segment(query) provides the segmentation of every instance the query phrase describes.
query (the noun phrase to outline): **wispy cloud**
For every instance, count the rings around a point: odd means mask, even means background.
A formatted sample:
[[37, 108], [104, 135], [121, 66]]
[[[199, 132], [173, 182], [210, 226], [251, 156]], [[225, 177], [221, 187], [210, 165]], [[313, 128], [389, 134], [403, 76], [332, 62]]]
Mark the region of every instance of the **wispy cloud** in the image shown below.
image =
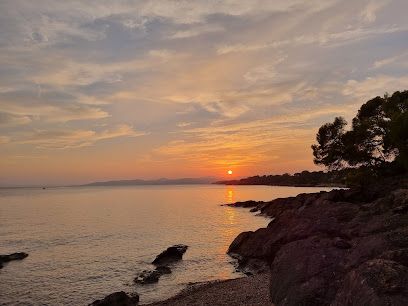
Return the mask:
[[376, 96], [383, 96], [386, 92], [391, 93], [398, 90], [403, 90], [408, 88], [408, 76], [398, 77], [387, 75], [380, 75], [373, 77], [369, 77], [365, 79], [360, 81], [354, 80], [349, 80], [344, 87], [343, 92], [344, 95], [351, 96], [358, 98], [363, 101]]
[[392, 0], [373, 1], [375, 0], [371, 1], [370, 1], [362, 11], [361, 14], [362, 19], [366, 22], [371, 23], [375, 21], [377, 17], [377, 13], [385, 6], [389, 4]]
[[10, 141], [16, 144], [29, 144], [34, 145], [38, 148], [47, 149], [66, 149], [75, 148], [93, 145], [95, 143], [99, 141], [121, 137], [135, 137], [145, 135], [145, 132], [138, 132], [132, 129], [132, 127], [125, 125], [120, 125], [112, 129], [99, 131], [89, 130], [38, 130], [18, 136]]

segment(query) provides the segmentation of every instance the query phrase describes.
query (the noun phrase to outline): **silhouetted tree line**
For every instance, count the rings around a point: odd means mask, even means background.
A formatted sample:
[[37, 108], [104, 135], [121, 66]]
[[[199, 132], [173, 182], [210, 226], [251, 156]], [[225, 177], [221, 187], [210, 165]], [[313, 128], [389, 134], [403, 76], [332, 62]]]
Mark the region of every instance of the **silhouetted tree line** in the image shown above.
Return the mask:
[[346, 131], [347, 122], [341, 117], [336, 117], [333, 123], [327, 123], [320, 127], [316, 136], [317, 144], [312, 145], [315, 164], [326, 166], [329, 170], [355, 169], [349, 173], [349, 181], [362, 181], [379, 176], [395, 175], [408, 172], [408, 91], [396, 92], [390, 96], [386, 94], [384, 97], [376, 97], [363, 104], [352, 121], [351, 129]]
[[322, 171], [312, 171], [314, 172], [304, 171], [291, 175], [286, 173], [282, 175], [274, 175], [254, 176], [238, 180], [224, 181], [216, 182], [220, 184], [235, 185], [262, 185], [285, 186], [342, 186], [346, 184], [350, 169], [343, 169], [341, 170], [335, 170], [326, 172]]

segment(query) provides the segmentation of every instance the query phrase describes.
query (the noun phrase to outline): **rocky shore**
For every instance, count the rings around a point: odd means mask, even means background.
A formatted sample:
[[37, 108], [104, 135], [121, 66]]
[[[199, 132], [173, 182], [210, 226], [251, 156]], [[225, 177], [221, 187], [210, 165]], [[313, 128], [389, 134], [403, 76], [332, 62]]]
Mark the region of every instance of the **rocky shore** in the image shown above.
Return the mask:
[[361, 189], [339, 190], [309, 194], [301, 194], [295, 197], [277, 199], [269, 202], [246, 201], [226, 205], [249, 209], [253, 212], [272, 218], [269, 225], [254, 232], [244, 232], [237, 236], [230, 246], [228, 252], [232, 256], [238, 259], [238, 269], [253, 276], [240, 279], [213, 283], [188, 290], [170, 299], [151, 305], [269, 305], [284, 306], [307, 305], [371, 305], [375, 306], [392, 305], [408, 305], [408, 177], [399, 177], [379, 182]]
[[277, 305], [408, 305], [408, 190], [407, 177], [386, 180], [362, 189], [340, 190], [310, 194], [301, 194], [295, 197], [274, 200], [269, 202], [244, 202], [232, 204], [232, 206], [249, 208], [253, 211], [272, 218], [269, 225], [254, 232], [245, 232], [238, 235], [229, 248], [228, 253], [238, 259], [240, 269], [253, 272], [269, 270], [270, 280], [269, 291], [270, 301]]
[[267, 227], [239, 234], [231, 244], [227, 252], [237, 260], [237, 269], [251, 276], [238, 279], [214, 282], [188, 288], [179, 294], [167, 300], [151, 304], [151, 306], [190, 305], [245, 305], [249, 306], [264, 305], [289, 306], [302, 305], [330, 305], [334, 306], [353, 305], [370, 305], [374, 306], [393, 305], [408, 305], [408, 177], [404, 176], [385, 180], [372, 185], [357, 189], [339, 189], [328, 192], [301, 194], [295, 197], [282, 198], [267, 202], [252, 201], [240, 202], [224, 205], [247, 209], [254, 213], [268, 216], [271, 220]]

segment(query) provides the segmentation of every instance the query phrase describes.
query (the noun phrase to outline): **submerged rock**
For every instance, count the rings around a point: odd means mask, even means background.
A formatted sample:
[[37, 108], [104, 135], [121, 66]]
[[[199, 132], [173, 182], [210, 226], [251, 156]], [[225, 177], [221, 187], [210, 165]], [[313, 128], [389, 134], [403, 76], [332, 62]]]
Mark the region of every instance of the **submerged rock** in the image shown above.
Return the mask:
[[256, 201], [250, 200], [248, 201], [244, 201], [232, 203], [223, 204], [220, 206], [238, 207], [246, 208], [250, 208], [255, 207], [264, 202], [260, 201]]
[[160, 266], [153, 270], [145, 270], [140, 273], [134, 280], [135, 283], [142, 284], [150, 284], [158, 282], [160, 277], [165, 274], [169, 274], [172, 272], [170, 268], [166, 266]]
[[158, 255], [152, 263], [153, 264], [157, 266], [162, 266], [175, 261], [181, 260], [183, 255], [187, 250], [188, 246], [187, 245], [179, 244], [180, 245], [175, 245], [168, 248], [164, 251]]
[[151, 284], [157, 282], [162, 274], [158, 271], [157, 270], [153, 270], [149, 271], [150, 270], [143, 270], [134, 280], [134, 282], [140, 284]]
[[0, 270], [3, 266], [3, 262], [4, 263], [15, 260], [21, 260], [27, 257], [28, 255], [27, 253], [21, 252], [16, 252], [18, 253], [14, 253], [7, 255], [0, 255]]
[[131, 296], [122, 291], [118, 292], [116, 292], [111, 294], [107, 296], [103, 299], [101, 300], [97, 300], [90, 304], [88, 305], [91, 306], [133, 306], [138, 305], [139, 299], [139, 295], [135, 294]]

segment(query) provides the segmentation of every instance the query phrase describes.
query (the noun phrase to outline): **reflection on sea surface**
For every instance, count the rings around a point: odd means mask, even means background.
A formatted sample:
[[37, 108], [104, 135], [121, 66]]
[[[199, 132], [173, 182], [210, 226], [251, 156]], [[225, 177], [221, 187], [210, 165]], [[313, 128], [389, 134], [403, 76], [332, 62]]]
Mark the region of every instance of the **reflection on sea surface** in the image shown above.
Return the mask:
[[232, 203], [236, 202], [234, 200], [234, 190], [233, 186], [225, 186], [227, 187], [226, 190], [226, 197], [227, 203]]
[[[187, 283], [237, 277], [226, 251], [234, 238], [241, 232], [266, 226], [267, 220], [261, 217], [255, 217], [246, 210], [227, 207], [220, 204], [246, 200], [268, 200], [318, 190], [313, 188], [250, 186], [191, 185], [187, 186], [152, 186], [65, 188], [1, 190], [0, 197], [0, 254], [21, 251], [29, 253], [29, 257], [20, 262], [12, 262], [2, 269], [0, 275], [0, 303], [15, 305], [84, 305], [115, 291], [140, 292], [142, 303], [163, 299], [180, 291]], [[133, 279], [139, 271], [150, 267], [150, 263], [158, 253], [169, 246], [178, 243], [188, 244], [189, 248], [182, 261], [172, 266], [173, 274], [163, 275], [158, 284], [146, 286], [133, 285]]]

